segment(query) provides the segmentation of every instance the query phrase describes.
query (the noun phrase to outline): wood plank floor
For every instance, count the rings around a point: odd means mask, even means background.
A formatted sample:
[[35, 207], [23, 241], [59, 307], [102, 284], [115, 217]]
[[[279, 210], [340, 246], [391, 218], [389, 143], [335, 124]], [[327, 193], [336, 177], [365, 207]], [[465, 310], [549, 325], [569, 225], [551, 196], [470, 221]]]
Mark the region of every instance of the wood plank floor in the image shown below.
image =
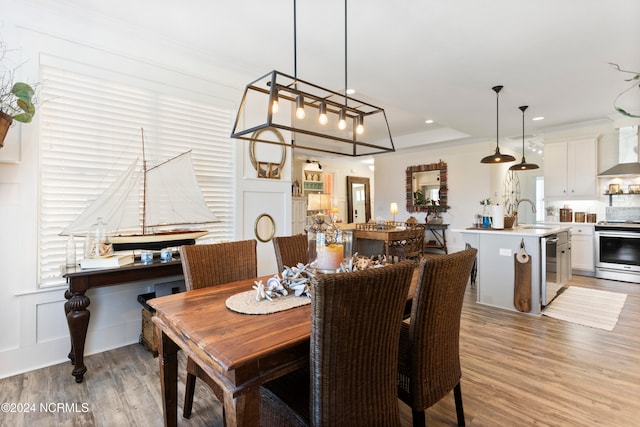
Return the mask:
[[[467, 426], [624, 426], [639, 425], [640, 409], [640, 285], [573, 276], [571, 285], [595, 288], [628, 294], [619, 322], [612, 333], [545, 317], [523, 315], [475, 304], [475, 289], [468, 289], [463, 310], [461, 331], [462, 389]], [[136, 344], [86, 357], [85, 362], [89, 370], [84, 383], [75, 384], [69, 362], [0, 380], [0, 402], [36, 404], [34, 413], [0, 413], [0, 426], [162, 426], [162, 414], [157, 360], [141, 346]], [[197, 389], [192, 418], [188, 421], [179, 416], [179, 426], [222, 426], [220, 406], [208, 389], [200, 382]], [[451, 393], [426, 412], [427, 426], [456, 426], [453, 397]], [[184, 356], [180, 357], [179, 400], [184, 397]], [[411, 426], [410, 410], [401, 403], [403, 426]], [[56, 403], [68, 404], [67, 410], [50, 405]], [[49, 411], [40, 410], [40, 403], [49, 404]], [[77, 412], [69, 412], [69, 405], [77, 404]]]

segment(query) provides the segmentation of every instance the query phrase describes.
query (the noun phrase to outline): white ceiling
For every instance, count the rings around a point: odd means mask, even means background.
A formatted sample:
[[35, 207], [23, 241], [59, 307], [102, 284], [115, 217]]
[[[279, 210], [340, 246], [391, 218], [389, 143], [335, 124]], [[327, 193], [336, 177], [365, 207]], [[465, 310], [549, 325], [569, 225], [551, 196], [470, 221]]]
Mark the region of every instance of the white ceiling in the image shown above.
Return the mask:
[[[365, 96], [386, 110], [394, 142], [403, 140], [402, 135], [424, 131], [417, 139], [427, 144], [464, 137], [468, 140], [496, 139], [496, 102], [492, 86], [505, 85], [500, 97], [500, 137], [515, 137], [515, 145], [522, 134], [522, 115], [518, 107], [527, 104], [526, 134], [539, 135], [546, 130], [582, 122], [616, 117], [613, 98], [631, 84], [624, 80], [634, 75], [617, 72], [608, 62], [614, 62], [626, 69], [640, 72], [640, 0], [440, 0], [350, 0], [348, 6], [348, 85], [358, 92], [352, 97]], [[71, 6], [76, 13], [131, 26], [162, 41], [172, 38], [191, 50], [239, 72], [256, 78], [273, 69], [293, 75], [293, 0], [170, 0], [61, 0], [57, 5]], [[344, 0], [299, 0], [297, 6], [297, 76], [335, 91], [344, 88]], [[640, 114], [640, 90], [636, 88], [624, 96], [621, 107]], [[536, 116], [545, 116], [543, 121], [531, 121]], [[427, 126], [424, 119], [433, 119], [435, 123]]]

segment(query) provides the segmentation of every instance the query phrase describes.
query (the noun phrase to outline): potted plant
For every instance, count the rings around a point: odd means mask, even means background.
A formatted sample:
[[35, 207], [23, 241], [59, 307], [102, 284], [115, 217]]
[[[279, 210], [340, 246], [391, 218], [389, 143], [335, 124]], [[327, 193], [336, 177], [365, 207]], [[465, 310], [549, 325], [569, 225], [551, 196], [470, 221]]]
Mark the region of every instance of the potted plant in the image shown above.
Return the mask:
[[[31, 122], [36, 110], [34, 102], [35, 91], [31, 85], [23, 82], [14, 82], [14, 75], [13, 71], [8, 71], [3, 65], [0, 70], [0, 148], [3, 146], [5, 138], [9, 128], [14, 120], [24, 123]], [[6, 51], [4, 44], [0, 41], [0, 60], [4, 59]]]
[[9, 128], [14, 120], [24, 123], [30, 123], [35, 113], [35, 107], [33, 100], [35, 93], [34, 89], [28, 84], [23, 82], [17, 82], [12, 84], [3, 80], [3, 84], [0, 88], [0, 148], [3, 146], [5, 138]]

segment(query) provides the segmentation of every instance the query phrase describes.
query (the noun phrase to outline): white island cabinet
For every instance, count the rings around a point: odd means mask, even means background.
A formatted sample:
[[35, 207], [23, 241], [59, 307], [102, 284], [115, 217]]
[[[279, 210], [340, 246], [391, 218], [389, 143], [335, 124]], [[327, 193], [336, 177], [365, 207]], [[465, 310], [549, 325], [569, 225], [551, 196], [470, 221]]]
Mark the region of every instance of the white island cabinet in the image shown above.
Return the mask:
[[541, 287], [543, 279], [542, 253], [541, 246], [544, 238], [562, 232], [568, 232], [571, 227], [563, 226], [529, 226], [525, 225], [510, 229], [501, 230], [483, 229], [455, 229], [451, 231], [462, 233], [465, 242], [478, 249], [476, 282], [477, 290], [477, 302], [483, 304], [513, 311], [519, 311], [514, 304], [515, 272], [516, 268], [514, 255], [520, 250], [522, 244], [524, 249], [530, 258], [531, 276], [531, 283], [530, 310], [527, 314], [540, 315], [542, 310], [541, 297]]

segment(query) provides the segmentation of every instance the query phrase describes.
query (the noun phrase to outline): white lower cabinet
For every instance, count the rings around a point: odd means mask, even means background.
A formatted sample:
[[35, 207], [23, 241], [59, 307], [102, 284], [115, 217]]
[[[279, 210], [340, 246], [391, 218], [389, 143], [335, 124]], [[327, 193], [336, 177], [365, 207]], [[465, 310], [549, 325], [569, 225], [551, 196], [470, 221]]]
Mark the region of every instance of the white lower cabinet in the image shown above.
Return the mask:
[[592, 225], [572, 225], [571, 248], [571, 252], [572, 268], [577, 274], [581, 273], [589, 275], [594, 275], [595, 253], [594, 226]]

